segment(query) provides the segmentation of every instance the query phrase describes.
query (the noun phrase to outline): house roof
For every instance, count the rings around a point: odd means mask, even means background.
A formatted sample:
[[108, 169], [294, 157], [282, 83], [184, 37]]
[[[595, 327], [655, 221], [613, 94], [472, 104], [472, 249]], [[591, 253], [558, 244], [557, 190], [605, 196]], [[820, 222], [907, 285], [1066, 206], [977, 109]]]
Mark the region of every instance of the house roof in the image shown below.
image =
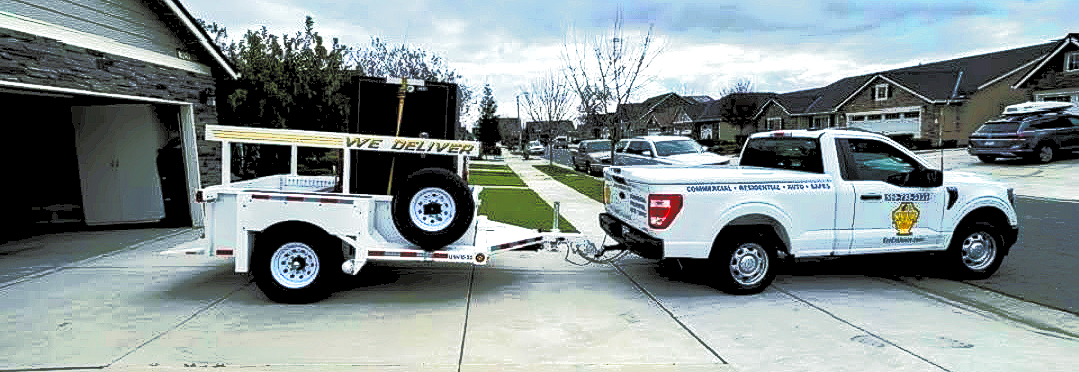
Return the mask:
[[737, 99], [744, 99], [756, 106], [761, 107], [767, 102], [777, 96], [775, 93], [759, 92], [751, 93], [732, 93], [704, 105], [703, 110], [693, 118], [697, 121], [721, 121], [724, 115], [724, 109], [725, 105], [730, 105], [732, 100]]
[[961, 99], [983, 87], [987, 83], [1016, 72], [1033, 60], [1040, 58], [1050, 52], [1058, 43], [1054, 42], [954, 59], [844, 78], [823, 87], [779, 94], [774, 101], [793, 115], [834, 112], [874, 80], [884, 80], [895, 84], [931, 102], [950, 100], [954, 89], [957, 98]]
[[691, 96], [683, 97], [689, 100], [695, 101], [698, 103], [707, 103], [715, 100], [713, 98], [707, 95], [700, 95], [696, 96]]
[[1029, 79], [1044, 68], [1046, 64], [1058, 54], [1062, 52], [1068, 45], [1074, 45], [1079, 46], [1079, 33], [1069, 33], [1068, 35], [1055, 43], [1053, 49], [1042, 58], [1040, 60], [1036, 61], [1037, 65], [1025, 73], [1012, 87], [1015, 88], [1023, 86]]
[[184, 26], [197, 38], [199, 43], [213, 58], [218, 64], [231, 78], [235, 79], [239, 77], [235, 67], [228, 60], [226, 56], [210, 36], [198, 23], [197, 19], [192, 16], [180, 2], [179, 0], [159, 0], [179, 17]]

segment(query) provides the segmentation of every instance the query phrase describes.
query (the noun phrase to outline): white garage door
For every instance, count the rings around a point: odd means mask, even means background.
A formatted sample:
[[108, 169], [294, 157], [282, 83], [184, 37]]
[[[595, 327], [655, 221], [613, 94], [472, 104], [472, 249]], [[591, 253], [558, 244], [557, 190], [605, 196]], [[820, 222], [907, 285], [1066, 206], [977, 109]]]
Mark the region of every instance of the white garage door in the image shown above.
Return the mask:
[[921, 134], [921, 120], [919, 111], [910, 111], [906, 112], [879, 113], [857, 113], [849, 115], [849, 126], [860, 128], [889, 135], [894, 134], [912, 134], [916, 138], [920, 138]]

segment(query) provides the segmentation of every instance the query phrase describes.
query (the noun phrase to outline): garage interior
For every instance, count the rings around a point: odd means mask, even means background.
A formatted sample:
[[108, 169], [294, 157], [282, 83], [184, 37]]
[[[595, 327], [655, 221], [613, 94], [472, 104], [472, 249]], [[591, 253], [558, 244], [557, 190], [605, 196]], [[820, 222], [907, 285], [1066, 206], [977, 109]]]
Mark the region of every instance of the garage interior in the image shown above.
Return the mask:
[[7, 182], [3, 182], [3, 194], [10, 200], [1, 207], [12, 223], [9, 228], [0, 229], [0, 243], [50, 233], [89, 230], [192, 226], [180, 129], [180, 108], [176, 105], [151, 103], [109, 98], [2, 88], [0, 92], [0, 108], [8, 113], [6, 145], [0, 147], [0, 156], [9, 160]]

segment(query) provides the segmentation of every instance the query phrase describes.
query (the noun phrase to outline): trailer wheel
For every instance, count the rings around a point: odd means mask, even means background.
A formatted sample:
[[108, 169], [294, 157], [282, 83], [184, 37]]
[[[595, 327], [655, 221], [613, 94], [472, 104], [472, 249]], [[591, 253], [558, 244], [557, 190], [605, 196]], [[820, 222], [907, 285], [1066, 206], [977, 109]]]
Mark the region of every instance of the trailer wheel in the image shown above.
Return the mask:
[[334, 274], [340, 271], [338, 267], [343, 260], [341, 252], [317, 237], [304, 234], [295, 234], [292, 239], [280, 235], [267, 237], [267, 242], [261, 245], [255, 250], [252, 264], [256, 283], [262, 292], [272, 301], [283, 303], [311, 303], [322, 299], [329, 295], [333, 279], [340, 276]]
[[431, 251], [436, 250], [452, 243], [464, 235], [472, 222], [475, 206], [470, 190], [463, 180], [455, 174], [447, 170], [439, 168], [428, 168], [417, 171], [408, 177], [404, 185], [395, 193], [392, 203], [392, 216], [396, 227], [404, 238], [425, 250]]

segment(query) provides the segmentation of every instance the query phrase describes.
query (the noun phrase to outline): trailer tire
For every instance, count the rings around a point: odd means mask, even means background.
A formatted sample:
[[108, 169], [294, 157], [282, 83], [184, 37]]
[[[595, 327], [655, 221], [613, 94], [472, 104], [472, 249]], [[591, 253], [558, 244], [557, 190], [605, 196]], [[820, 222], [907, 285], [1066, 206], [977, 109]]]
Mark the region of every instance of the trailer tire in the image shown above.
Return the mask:
[[475, 209], [475, 203], [467, 184], [457, 175], [447, 170], [439, 168], [426, 168], [415, 172], [406, 179], [405, 184], [394, 193], [392, 204], [392, 215], [395, 226], [404, 238], [425, 250], [430, 251], [439, 249], [454, 242], [466, 233], [472, 222]]
[[277, 234], [267, 236], [265, 243], [260, 243], [255, 250], [252, 263], [255, 282], [260, 289], [270, 300], [281, 303], [299, 304], [315, 302], [325, 298], [330, 294], [334, 279], [341, 278], [339, 266], [343, 260], [342, 252], [329, 243], [329, 239], [315, 234], [296, 233], [287, 235]]

